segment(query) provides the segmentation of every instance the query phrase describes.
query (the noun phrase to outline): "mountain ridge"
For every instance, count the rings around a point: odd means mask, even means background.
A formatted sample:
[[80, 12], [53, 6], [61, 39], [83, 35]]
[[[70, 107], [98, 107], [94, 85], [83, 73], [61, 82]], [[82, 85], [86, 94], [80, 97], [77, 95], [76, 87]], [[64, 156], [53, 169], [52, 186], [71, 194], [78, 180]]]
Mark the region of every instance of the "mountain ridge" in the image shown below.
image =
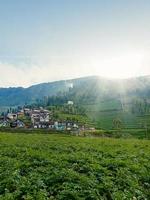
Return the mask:
[[4, 87], [0, 87], [0, 89], [13, 89], [15, 88], [28, 89], [31, 87], [37, 86], [43, 84], [48, 84], [60, 82], [73, 81], [81, 79], [93, 78], [104, 79], [110, 81], [125, 81], [133, 79], [146, 78], [150, 78], [150, 75], [145, 75], [133, 77], [125, 78], [110, 78], [103, 76], [93, 75], [91, 76], [87, 76], [74, 78], [68, 79], [54, 80], [56, 81], [43, 82], [34, 84], [27, 87], [21, 86], [12, 86]]
[[143, 76], [125, 79], [110, 79], [102, 77], [96, 76], [89, 76], [72, 79], [56, 81], [53, 82], [41, 83], [33, 85], [27, 88], [22, 87], [18, 87], [0, 88], [0, 106], [12, 106], [23, 105], [26, 103], [33, 103], [36, 99], [40, 99], [46, 96], [57, 96], [65, 94], [69, 96], [73, 101], [75, 96], [79, 103], [83, 96], [87, 96], [87, 98], [94, 98], [98, 99], [106, 96], [110, 96], [127, 95], [135, 94], [137, 96], [142, 96], [150, 97], [150, 77], [148, 74], [147, 76]]

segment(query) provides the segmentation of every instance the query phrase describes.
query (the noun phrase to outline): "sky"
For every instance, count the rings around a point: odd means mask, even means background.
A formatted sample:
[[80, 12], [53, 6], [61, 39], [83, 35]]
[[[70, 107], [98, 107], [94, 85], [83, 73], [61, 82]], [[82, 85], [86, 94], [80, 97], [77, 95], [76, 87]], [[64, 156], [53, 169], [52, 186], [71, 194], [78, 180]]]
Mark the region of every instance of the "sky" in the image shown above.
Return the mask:
[[86, 76], [96, 75], [109, 78], [126, 78], [145, 75], [150, 75], [150, 0], [20, 0], [0, 0], [0, 87], [19, 86], [27, 87], [31, 85], [43, 82], [49, 82], [63, 79], [69, 79]]

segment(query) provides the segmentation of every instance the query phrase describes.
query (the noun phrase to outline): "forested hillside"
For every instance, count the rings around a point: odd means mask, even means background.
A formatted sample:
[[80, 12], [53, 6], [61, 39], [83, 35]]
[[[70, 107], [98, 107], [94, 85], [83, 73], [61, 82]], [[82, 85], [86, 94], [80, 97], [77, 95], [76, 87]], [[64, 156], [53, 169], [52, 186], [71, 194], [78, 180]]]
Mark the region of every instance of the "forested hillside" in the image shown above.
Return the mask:
[[53, 97], [51, 96], [59, 97], [66, 96], [70, 99], [72, 99], [76, 102], [81, 103], [87, 103], [89, 104], [101, 100], [111, 99], [115, 98], [116, 99], [136, 97], [141, 97], [150, 98], [150, 76], [136, 78], [121, 80], [110, 80], [94, 76], [92, 77], [87, 77], [64, 81], [60, 81], [48, 83], [44, 83], [32, 86], [28, 88], [21, 88], [23, 87], [15, 88], [0, 88], [0, 106], [9, 106], [22, 105], [26, 103], [30, 103], [43, 98], [44, 97]]

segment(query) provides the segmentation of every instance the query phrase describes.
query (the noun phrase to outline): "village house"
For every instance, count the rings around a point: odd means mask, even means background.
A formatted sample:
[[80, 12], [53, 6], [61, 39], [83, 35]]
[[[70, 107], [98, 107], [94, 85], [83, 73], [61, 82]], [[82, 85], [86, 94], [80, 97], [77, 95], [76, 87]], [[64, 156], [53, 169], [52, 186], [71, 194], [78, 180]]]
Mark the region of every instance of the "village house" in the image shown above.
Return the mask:
[[66, 122], [64, 121], [55, 121], [54, 124], [54, 128], [57, 130], [66, 130]]
[[6, 120], [2, 122], [0, 122], [0, 127], [10, 127], [10, 123]]
[[74, 105], [74, 102], [72, 101], [68, 101], [68, 105]]
[[50, 111], [42, 109], [34, 109], [33, 111], [32, 109], [31, 117], [31, 121], [33, 125], [34, 128], [49, 128], [50, 116], [51, 115]]
[[20, 120], [18, 120], [18, 114], [14, 113], [9, 113], [4, 116], [0, 116], [0, 127], [7, 127], [16, 128], [16, 127], [20, 128], [24, 128], [25, 126], [25, 124]]
[[55, 125], [54, 121], [50, 121], [49, 124], [49, 129], [55, 129]]
[[3, 116], [1, 116], [0, 119], [0, 127], [9, 127], [10, 125], [8, 119], [7, 121], [7, 117]]
[[31, 115], [32, 111], [32, 110], [28, 108], [24, 108], [23, 111], [24, 111], [24, 115], [29, 116]]
[[13, 128], [24, 128], [25, 126], [25, 124], [20, 120], [14, 120], [16, 121], [11, 121], [10, 123], [10, 127]]
[[23, 117], [24, 115], [24, 110], [21, 110], [17, 112], [18, 117]]
[[7, 116], [8, 119], [11, 120], [17, 120], [18, 116], [17, 114], [12, 113], [8, 113]]
[[63, 120], [65, 121], [55, 121], [54, 126], [55, 129], [58, 130], [68, 130], [66, 131], [77, 130], [79, 128], [77, 124], [75, 122], [71, 121], [67, 121]]
[[21, 120], [17, 120], [17, 127], [22, 128], [26, 127], [25, 126], [25, 125]]

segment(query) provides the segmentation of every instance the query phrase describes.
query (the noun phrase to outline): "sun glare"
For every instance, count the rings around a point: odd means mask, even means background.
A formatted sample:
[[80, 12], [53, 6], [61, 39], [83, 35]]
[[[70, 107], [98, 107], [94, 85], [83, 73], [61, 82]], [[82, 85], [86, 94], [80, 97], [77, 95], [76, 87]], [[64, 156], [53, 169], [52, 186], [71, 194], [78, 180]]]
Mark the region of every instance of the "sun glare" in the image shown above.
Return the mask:
[[94, 67], [92, 68], [96, 71], [95, 72], [97, 75], [109, 78], [115, 78], [119, 79], [132, 77], [136, 76], [140, 75], [139, 74], [142, 70], [143, 55], [137, 55], [139, 54], [132, 55], [134, 54], [127, 54], [129, 55], [120, 56], [106, 59], [102, 61], [98, 61], [98, 60], [94, 62]]

